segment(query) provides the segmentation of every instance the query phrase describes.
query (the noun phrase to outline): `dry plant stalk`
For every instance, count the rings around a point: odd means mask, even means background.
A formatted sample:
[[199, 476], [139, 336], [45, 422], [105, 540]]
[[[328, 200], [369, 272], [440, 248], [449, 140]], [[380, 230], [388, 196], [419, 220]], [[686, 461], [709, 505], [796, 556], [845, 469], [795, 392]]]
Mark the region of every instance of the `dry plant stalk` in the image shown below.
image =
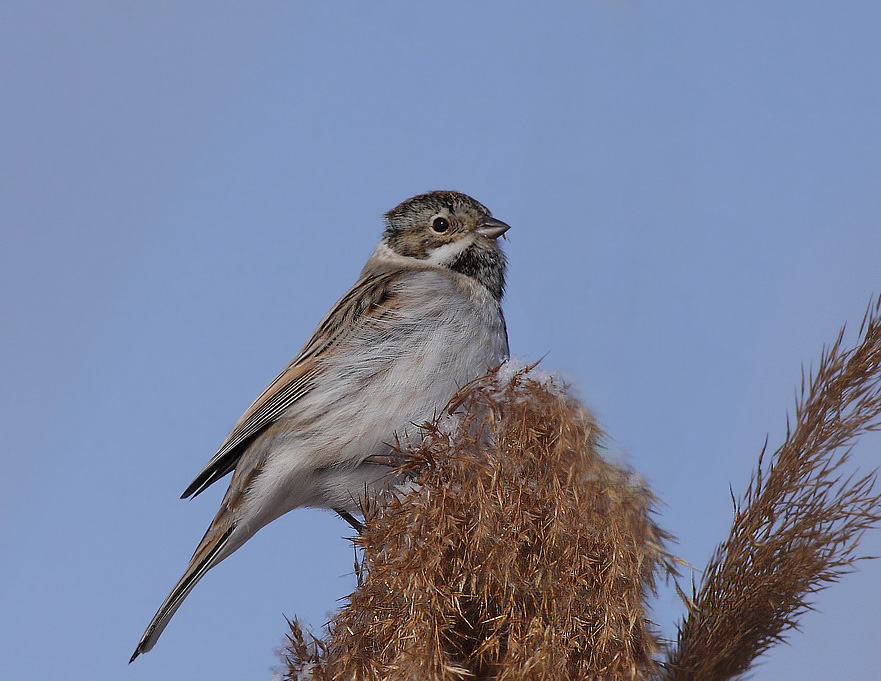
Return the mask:
[[331, 623], [326, 641], [307, 646], [296, 621], [290, 626], [287, 678], [433, 681], [467, 679], [531, 680], [600, 679], [611, 681], [645, 679], [655, 674], [656, 639], [646, 619], [645, 598], [659, 572], [673, 568], [662, 546], [665, 536], [649, 518], [653, 498], [639, 477], [606, 461], [597, 454], [599, 431], [587, 409], [550, 380], [536, 380], [528, 370], [494, 372], [466, 387], [435, 422], [425, 426], [425, 439], [403, 468], [416, 477], [383, 504], [366, 509], [366, 532], [355, 541], [363, 548], [363, 568], [359, 572], [360, 585]]
[[735, 503], [735, 517], [728, 539], [718, 547], [704, 573], [700, 588], [686, 601], [690, 609], [686, 620], [680, 625], [677, 645], [670, 653], [664, 677], [669, 681], [723, 681], [746, 672], [758, 656], [780, 640], [810, 606], [809, 597], [852, 570], [861, 533], [881, 520], [881, 496], [874, 492], [875, 475], [843, 477], [842, 466], [859, 435], [881, 428], [881, 297], [868, 310], [861, 326], [858, 345], [848, 350], [842, 347], [844, 330], [830, 348], [824, 350], [816, 376], [803, 377], [793, 428], [787, 423], [787, 435], [767, 468], [763, 468], [764, 449], [743, 500]]

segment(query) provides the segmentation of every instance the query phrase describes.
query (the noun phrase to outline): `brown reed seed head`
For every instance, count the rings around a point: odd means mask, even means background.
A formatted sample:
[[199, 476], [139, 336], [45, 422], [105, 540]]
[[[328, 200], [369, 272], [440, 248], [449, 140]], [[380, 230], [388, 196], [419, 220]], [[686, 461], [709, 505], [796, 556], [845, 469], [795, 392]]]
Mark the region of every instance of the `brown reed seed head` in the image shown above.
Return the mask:
[[593, 418], [582, 405], [553, 382], [534, 380], [527, 367], [518, 372], [493, 372], [463, 389], [434, 423], [425, 425], [423, 445], [408, 454], [405, 470], [416, 478], [385, 500], [366, 509], [366, 532], [355, 541], [364, 549], [362, 583], [332, 622], [322, 651], [308, 648], [294, 622], [288, 654], [288, 678], [445, 681], [457, 679], [542, 680], [581, 679], [627, 680], [648, 678], [657, 671], [652, 657], [658, 644], [646, 618], [644, 600], [658, 573], [673, 567], [662, 545], [666, 537], [649, 518], [653, 498], [637, 476], [604, 460], [597, 454], [599, 433]]
[[773, 455], [770, 467], [762, 468], [764, 451], [743, 500], [735, 504], [735, 519], [728, 538], [717, 549], [705, 571], [701, 585], [687, 601], [690, 610], [680, 627], [677, 645], [671, 652], [664, 677], [669, 681], [724, 681], [744, 673], [765, 650], [782, 639], [788, 630], [797, 626], [799, 616], [810, 607], [809, 597], [853, 569], [858, 542], [863, 532], [881, 520], [881, 496], [874, 492], [875, 475], [843, 477], [841, 468], [858, 436], [881, 427], [881, 297], [867, 310], [855, 348], [844, 349], [842, 332], [834, 344], [823, 352], [817, 374], [802, 380], [801, 396], [797, 401], [794, 426], [787, 425], [787, 438]]

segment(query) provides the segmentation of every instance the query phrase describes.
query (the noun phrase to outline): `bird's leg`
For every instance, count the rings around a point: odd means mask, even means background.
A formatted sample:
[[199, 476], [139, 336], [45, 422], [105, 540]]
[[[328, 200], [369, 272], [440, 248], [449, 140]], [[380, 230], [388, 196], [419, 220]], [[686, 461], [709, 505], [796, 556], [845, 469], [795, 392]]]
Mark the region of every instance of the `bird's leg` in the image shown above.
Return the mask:
[[[373, 464], [386, 466], [392, 468], [396, 468], [407, 462], [407, 456], [403, 453], [397, 450], [392, 450], [385, 454], [377, 454], [366, 457], [363, 462]], [[361, 535], [364, 531], [365, 527], [363, 523], [356, 519], [352, 514], [345, 510], [341, 509], [333, 509], [336, 513]]]
[[352, 514], [345, 510], [339, 509], [334, 509], [334, 511], [354, 529], [359, 535], [363, 534], [365, 528], [363, 523], [356, 519]]

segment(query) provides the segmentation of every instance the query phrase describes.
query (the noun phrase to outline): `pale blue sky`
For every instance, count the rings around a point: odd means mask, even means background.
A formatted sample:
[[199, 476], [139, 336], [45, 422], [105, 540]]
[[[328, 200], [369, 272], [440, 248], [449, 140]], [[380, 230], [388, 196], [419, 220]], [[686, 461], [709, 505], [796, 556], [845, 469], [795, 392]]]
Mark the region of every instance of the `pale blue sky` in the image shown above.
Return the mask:
[[[778, 445], [801, 371], [846, 321], [857, 322], [881, 280], [881, 6], [871, 2], [455, 2], [77, 2], [5, 1], [0, 9], [0, 419], [2, 430], [0, 493], [0, 679], [268, 679], [290, 615], [319, 626], [353, 585], [348, 527], [327, 512], [297, 511], [271, 525], [200, 582], [153, 652], [125, 665], [144, 627], [179, 574], [219, 503], [222, 484], [189, 503], [177, 499], [247, 405], [303, 343], [326, 310], [353, 281], [381, 232], [380, 214], [411, 194], [441, 188], [467, 191], [510, 224], [507, 312], [513, 352], [565, 373], [611, 435], [612, 452], [643, 473], [663, 501], [659, 521], [681, 539], [675, 552], [702, 568], [732, 518], [728, 486], [742, 493], [766, 433]], [[872, 561], [820, 596], [801, 633], [769, 654], [755, 679], [871, 679], [881, 667], [881, 564]], [[656, 619], [669, 636], [681, 608], [668, 587], [657, 601]], [[877, 437], [853, 456], [863, 470], [879, 465]], [[866, 536], [865, 551], [881, 554], [881, 531]]]

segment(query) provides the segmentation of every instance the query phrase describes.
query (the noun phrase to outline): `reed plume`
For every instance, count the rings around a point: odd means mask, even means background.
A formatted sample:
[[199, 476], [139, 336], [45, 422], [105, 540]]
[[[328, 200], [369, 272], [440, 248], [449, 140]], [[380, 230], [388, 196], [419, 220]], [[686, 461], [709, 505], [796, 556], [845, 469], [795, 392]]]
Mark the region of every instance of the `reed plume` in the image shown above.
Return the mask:
[[418, 450], [408, 453], [405, 470], [416, 476], [385, 503], [366, 509], [366, 532], [355, 540], [364, 552], [360, 586], [332, 622], [325, 642], [309, 647], [295, 622], [291, 628], [287, 678], [431, 681], [467, 679], [543, 680], [576, 679], [640, 680], [656, 670], [657, 639], [646, 621], [645, 598], [658, 573], [671, 565], [662, 543], [665, 537], [649, 516], [653, 498], [637, 475], [604, 460], [597, 452], [600, 432], [587, 410], [551, 379], [538, 380], [527, 368], [514, 372], [508, 366], [473, 383], [456, 396], [438, 420], [425, 426], [425, 438]]
[[333, 619], [323, 640], [308, 640], [296, 621], [290, 622], [286, 660], [288, 680], [447, 681], [465, 679], [723, 681], [746, 673], [761, 654], [783, 638], [810, 606], [811, 596], [854, 568], [860, 535], [881, 520], [881, 496], [874, 491], [875, 475], [846, 475], [844, 469], [851, 449], [861, 434], [881, 428], [881, 297], [867, 311], [854, 347], [844, 347], [844, 331], [824, 350], [816, 373], [802, 376], [801, 392], [783, 444], [769, 458], [764, 448], [748, 488], [735, 505], [735, 517], [727, 539], [719, 545], [690, 596], [679, 590], [689, 609], [675, 644], [661, 659], [657, 637], [646, 616], [646, 601], [659, 575], [674, 573], [675, 562], [663, 547], [668, 537], [652, 520], [653, 496], [636, 475], [599, 455], [601, 434], [590, 413], [558, 383], [530, 367], [504, 366], [461, 390], [439, 417], [425, 426], [421, 446], [401, 453], [408, 481], [384, 500], [365, 509], [366, 531], [354, 541], [362, 550], [357, 589]]
[[760, 654], [784, 638], [810, 606], [810, 597], [854, 568], [860, 536], [881, 519], [881, 496], [874, 491], [875, 474], [856, 476], [842, 472], [850, 451], [861, 434], [881, 428], [881, 296], [868, 309], [862, 323], [857, 344], [849, 350], [843, 346], [844, 328], [831, 346], [824, 349], [816, 374], [803, 376], [793, 423], [787, 422], [786, 439], [765, 465], [765, 448], [760, 454], [758, 466], [742, 499], [735, 502], [735, 517], [727, 539], [717, 547], [698, 586], [686, 600], [689, 614], [679, 627], [678, 641], [669, 655], [664, 676], [669, 681], [723, 681], [745, 673]]

